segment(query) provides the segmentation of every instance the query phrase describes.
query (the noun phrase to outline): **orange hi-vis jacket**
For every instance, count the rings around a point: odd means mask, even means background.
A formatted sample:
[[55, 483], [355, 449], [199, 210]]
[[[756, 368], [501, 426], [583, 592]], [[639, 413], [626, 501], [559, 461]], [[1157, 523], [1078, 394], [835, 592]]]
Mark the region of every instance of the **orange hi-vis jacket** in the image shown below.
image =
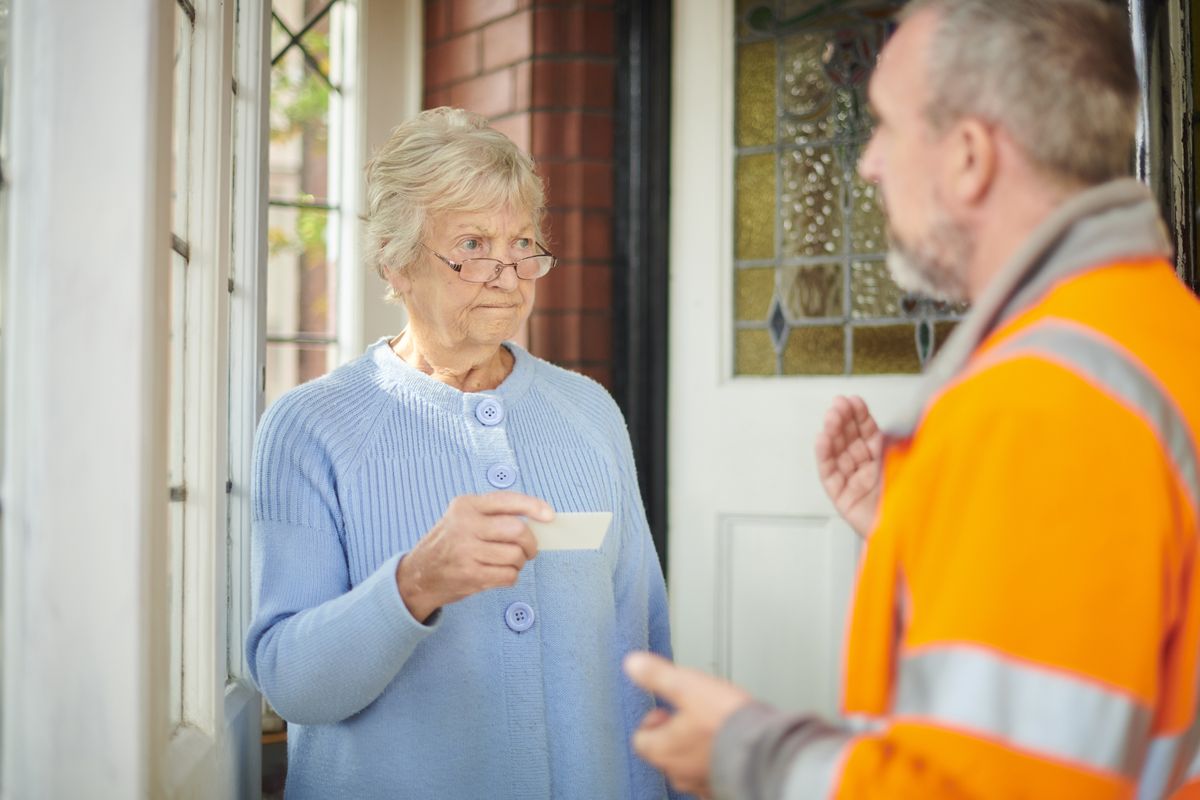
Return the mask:
[[1173, 273], [1155, 202], [1140, 184], [1123, 179], [1073, 197], [1037, 230], [960, 326], [930, 370], [911, 412], [886, 432], [880, 505], [859, 577], [846, 648], [844, 707], [849, 722], [837, 726], [753, 706], [735, 716], [717, 738], [713, 779], [717, 798], [1133, 798], [1200, 797], [1200, 552], [1200, 304]]

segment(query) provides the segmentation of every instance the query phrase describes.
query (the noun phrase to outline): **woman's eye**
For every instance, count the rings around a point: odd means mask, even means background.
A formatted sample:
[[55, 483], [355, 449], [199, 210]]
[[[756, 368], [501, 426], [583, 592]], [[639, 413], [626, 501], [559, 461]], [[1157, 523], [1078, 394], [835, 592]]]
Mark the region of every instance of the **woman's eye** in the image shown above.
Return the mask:
[[528, 250], [532, 248], [533, 244], [532, 240], [528, 238], [520, 238], [515, 241], [515, 247], [520, 250]]
[[479, 250], [483, 244], [477, 239], [467, 239], [460, 242], [459, 247], [460, 249], [473, 252]]

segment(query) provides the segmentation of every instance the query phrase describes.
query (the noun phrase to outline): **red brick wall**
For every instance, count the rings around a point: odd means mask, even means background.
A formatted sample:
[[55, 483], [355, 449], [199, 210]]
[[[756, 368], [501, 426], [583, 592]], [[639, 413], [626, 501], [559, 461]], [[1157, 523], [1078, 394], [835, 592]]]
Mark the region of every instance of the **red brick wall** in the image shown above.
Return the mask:
[[539, 282], [537, 307], [530, 321], [530, 350], [539, 356], [584, 373], [611, 387], [612, 359], [613, 120], [616, 59], [612, 2], [531, 0], [426, 0], [425, 106], [456, 105], [481, 113], [533, 156], [547, 185], [547, 243], [560, 259], [559, 268]]

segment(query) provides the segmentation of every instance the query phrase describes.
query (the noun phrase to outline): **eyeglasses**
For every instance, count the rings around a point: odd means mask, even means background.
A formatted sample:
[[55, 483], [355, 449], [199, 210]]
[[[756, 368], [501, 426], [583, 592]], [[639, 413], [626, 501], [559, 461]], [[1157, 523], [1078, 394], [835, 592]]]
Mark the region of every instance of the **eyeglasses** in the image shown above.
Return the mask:
[[491, 258], [481, 258], [467, 259], [461, 262], [455, 262], [435, 251], [422, 243], [423, 247], [457, 273], [463, 281], [474, 283], [487, 283], [496, 279], [506, 267], [513, 267], [518, 278], [526, 280], [537, 279], [547, 274], [557, 263], [557, 258], [552, 254], [542, 244], [535, 242], [542, 253], [525, 257], [514, 262], [505, 262]]

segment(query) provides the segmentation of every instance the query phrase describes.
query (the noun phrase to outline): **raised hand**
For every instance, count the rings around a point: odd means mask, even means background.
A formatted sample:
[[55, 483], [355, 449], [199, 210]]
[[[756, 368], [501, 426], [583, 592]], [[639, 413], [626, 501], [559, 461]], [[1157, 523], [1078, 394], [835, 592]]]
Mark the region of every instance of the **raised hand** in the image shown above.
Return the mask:
[[867, 537], [874, 523], [879, 501], [882, 443], [882, 434], [862, 398], [837, 396], [826, 414], [822, 431], [817, 438], [815, 447], [818, 469], [822, 484], [840, 514], [860, 536]]
[[678, 791], [705, 797], [710, 796], [710, 778], [712, 749], [717, 733], [730, 716], [753, 699], [746, 692], [729, 683], [695, 670], [679, 667], [664, 659], [649, 653], [631, 653], [625, 660], [625, 671], [636, 684], [667, 701], [675, 709], [674, 713], [658, 707], [647, 714], [632, 740], [636, 752], [645, 760], [662, 771]]
[[521, 516], [547, 522], [553, 519], [555, 513], [544, 500], [512, 492], [494, 492], [485, 495], [456, 497], [450, 503], [444, 515], [399, 563], [396, 579], [400, 595], [415, 619], [423, 621], [439, 608], [486, 589], [514, 585], [525, 562], [537, 556], [537, 542]]

